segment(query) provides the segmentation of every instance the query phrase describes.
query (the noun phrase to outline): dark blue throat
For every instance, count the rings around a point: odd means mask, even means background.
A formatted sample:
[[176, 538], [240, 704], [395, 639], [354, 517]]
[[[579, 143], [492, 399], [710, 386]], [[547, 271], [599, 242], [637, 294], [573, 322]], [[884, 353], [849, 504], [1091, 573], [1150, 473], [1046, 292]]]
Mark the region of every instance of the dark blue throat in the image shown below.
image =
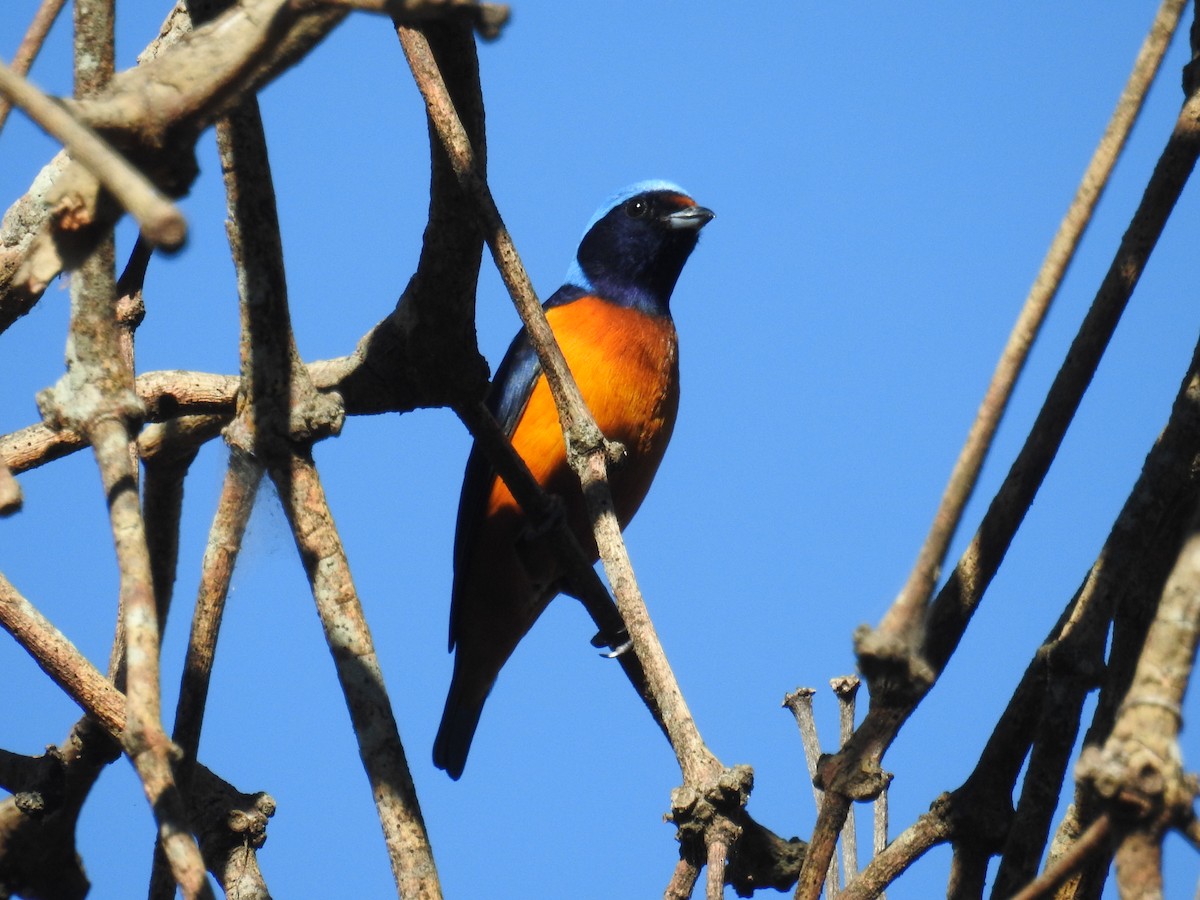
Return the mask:
[[669, 300], [686, 261], [696, 245], [699, 234], [691, 229], [673, 229], [655, 221], [629, 219], [618, 209], [595, 224], [581, 242], [573, 274], [583, 276], [581, 287], [620, 305], [659, 315], [669, 315]]

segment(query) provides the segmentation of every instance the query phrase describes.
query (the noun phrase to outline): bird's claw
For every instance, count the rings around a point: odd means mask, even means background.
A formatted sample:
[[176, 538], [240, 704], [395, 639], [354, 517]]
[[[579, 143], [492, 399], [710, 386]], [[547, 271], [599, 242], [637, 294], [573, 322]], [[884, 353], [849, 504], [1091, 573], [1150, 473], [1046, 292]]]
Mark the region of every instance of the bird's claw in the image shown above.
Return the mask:
[[631, 640], [627, 640], [610, 651], [601, 653], [602, 658], [615, 659], [622, 655], [631, 649], [633, 645]]

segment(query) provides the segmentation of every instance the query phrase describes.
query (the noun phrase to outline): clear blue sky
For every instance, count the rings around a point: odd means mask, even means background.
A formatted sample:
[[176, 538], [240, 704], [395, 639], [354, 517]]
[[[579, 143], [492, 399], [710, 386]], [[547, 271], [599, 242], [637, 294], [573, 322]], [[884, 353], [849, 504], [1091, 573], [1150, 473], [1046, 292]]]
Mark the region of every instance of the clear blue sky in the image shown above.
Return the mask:
[[[683, 401], [672, 447], [628, 539], [643, 591], [702, 733], [723, 761], [755, 766], [751, 813], [780, 834], [808, 836], [814, 815], [798, 737], [782, 694], [853, 670], [852, 629], [879, 619], [907, 574], [1007, 333], [1127, 75], [1155, 4], [991, 3], [685, 5], [618, 2], [587, 8], [533, 0], [518, 4], [501, 41], [480, 48], [493, 191], [540, 294], [560, 284], [586, 219], [612, 190], [648, 176], [674, 179], [717, 213], [681, 278], [673, 305], [681, 338]], [[454, 518], [468, 437], [448, 411], [357, 419], [315, 451], [376, 641], [448, 897], [658, 897], [677, 857], [672, 827], [660, 821], [680, 777], [669, 750], [618, 669], [588, 646], [592, 624], [572, 600], [556, 601], [506, 667], [485, 712], [464, 778], [453, 784], [429, 759], [452, 663], [445, 651]], [[966, 776], [1027, 661], [1085, 574], [1167, 414], [1200, 326], [1195, 241], [1200, 226], [1195, 185], [1183, 197], [1034, 509], [945, 676], [888, 754], [894, 834]], [[387, 20], [357, 15], [262, 96], [279, 199], [297, 341], [306, 360], [342, 355], [393, 306], [416, 261], [426, 206], [428, 157], [423, 110]], [[260, 860], [276, 897], [393, 895], [375, 813], [313, 605], [277, 502], [266, 496], [257, 508], [225, 618], [200, 756], [241, 789], [270, 791], [279, 806]], [[101, 491], [88, 454], [22, 476], [26, 511], [0, 523], [0, 569], [99, 665], [107, 660], [117, 585]], [[210, 133], [200, 143], [201, 178], [184, 204], [193, 231], [185, 252], [151, 266], [138, 368], [237, 371], [237, 303], [223, 230], [224, 202]], [[1113, 251], [1178, 110], [1186, 41], [1178, 39], [1021, 383], [968, 516], [968, 535], [1014, 456]], [[101, 781], [84, 815], [81, 848], [99, 900], [142, 895], [150, 862], [153, 823], [130, 766], [119, 762]], [[0, 434], [36, 421], [33, 393], [61, 375], [69, 296], [60, 283], [2, 339]], [[65, 736], [78, 711], [10, 640], [0, 640], [0, 747], [32, 754]], [[164, 652], [164, 699], [173, 711], [199, 563], [226, 456], [218, 443], [203, 451], [189, 479], [180, 571]], [[0, 138], [0, 196], [7, 207], [54, 149], [16, 113]], [[519, 322], [487, 261], [478, 299], [480, 346], [495, 366]], [[119, 59], [124, 68], [156, 33], [168, 3], [119, 0]], [[888, 896], [917, 899], [943, 894], [950, 852], [941, 849], [920, 862]], [[69, 92], [69, 16], [32, 73], [50, 91]], [[10, 0], [0, 21], [0, 55], [9, 58], [36, 2]], [[1193, 891], [1196, 859], [1175, 840], [1168, 851], [1170, 897]], [[836, 707], [826, 694], [819, 708], [824, 744], [832, 750]], [[1183, 753], [1194, 768], [1199, 747], [1188, 730]]]

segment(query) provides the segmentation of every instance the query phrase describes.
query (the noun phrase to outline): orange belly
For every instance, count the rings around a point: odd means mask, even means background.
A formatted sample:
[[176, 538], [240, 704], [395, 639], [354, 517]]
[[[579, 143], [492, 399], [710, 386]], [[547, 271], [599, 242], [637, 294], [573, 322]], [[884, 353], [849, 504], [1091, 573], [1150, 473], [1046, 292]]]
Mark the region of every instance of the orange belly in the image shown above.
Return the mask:
[[[612, 470], [611, 481], [617, 514], [624, 528], [643, 500], [664, 453], [674, 425], [679, 399], [677, 337], [671, 321], [617, 306], [590, 296], [547, 311], [548, 319], [584, 399], [605, 437], [623, 444], [628, 456]], [[511, 439], [514, 447], [542, 486], [571, 500], [580, 490], [569, 468], [558, 415], [544, 375], [539, 377]], [[506, 485], [498, 478], [493, 485], [487, 508], [488, 517], [518, 507]], [[582, 510], [568, 510], [585, 547], [593, 545], [585, 520], [577, 521]]]

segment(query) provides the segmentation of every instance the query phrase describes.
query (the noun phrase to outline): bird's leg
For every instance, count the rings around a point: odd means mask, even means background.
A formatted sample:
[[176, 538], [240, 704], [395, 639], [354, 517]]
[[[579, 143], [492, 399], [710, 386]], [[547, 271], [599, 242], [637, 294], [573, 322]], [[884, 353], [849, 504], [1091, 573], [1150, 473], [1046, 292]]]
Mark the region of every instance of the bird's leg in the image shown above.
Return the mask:
[[566, 505], [558, 494], [548, 494], [548, 513], [537, 520], [526, 519], [517, 535], [515, 547], [517, 555], [532, 583], [540, 590], [548, 588], [561, 577], [561, 566], [558, 561], [558, 555], [552, 547], [553, 534], [566, 524]]

